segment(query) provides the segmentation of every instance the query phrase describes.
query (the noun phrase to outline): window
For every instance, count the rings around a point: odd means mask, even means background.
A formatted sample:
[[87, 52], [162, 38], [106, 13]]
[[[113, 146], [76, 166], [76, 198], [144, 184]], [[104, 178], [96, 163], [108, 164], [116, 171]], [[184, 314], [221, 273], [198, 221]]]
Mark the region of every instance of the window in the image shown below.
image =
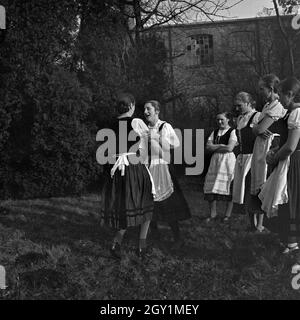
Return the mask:
[[254, 32], [248, 31], [236, 31], [238, 32], [234, 32], [229, 35], [229, 45], [230, 55], [232, 56], [234, 60], [238, 60], [251, 61], [255, 59], [255, 39]]
[[187, 46], [186, 45], [186, 50], [188, 58], [188, 65], [191, 66], [208, 66], [213, 64], [214, 62], [213, 43], [213, 36], [208, 34], [203, 34], [199, 35], [196, 35], [189, 37], [189, 42]]

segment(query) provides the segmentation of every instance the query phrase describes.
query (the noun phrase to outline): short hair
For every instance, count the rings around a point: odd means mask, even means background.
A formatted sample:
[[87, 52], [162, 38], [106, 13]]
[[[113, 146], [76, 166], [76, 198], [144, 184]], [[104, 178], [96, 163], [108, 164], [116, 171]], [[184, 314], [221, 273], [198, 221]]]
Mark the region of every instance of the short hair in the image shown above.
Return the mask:
[[122, 93], [118, 95], [117, 99], [116, 108], [118, 113], [121, 114], [128, 112], [130, 109], [131, 104], [135, 104], [135, 100], [133, 95], [129, 93]]
[[282, 81], [280, 85], [281, 87], [281, 92], [285, 94], [289, 92], [291, 92], [296, 96], [300, 91], [300, 82], [296, 77], [292, 76], [290, 77], [288, 77]]
[[256, 107], [255, 106], [255, 102], [252, 97], [252, 95], [246, 92], [245, 92], [242, 91], [238, 93], [235, 97], [235, 99], [239, 99], [240, 100], [244, 103], [250, 103], [252, 108]]
[[277, 93], [279, 92], [280, 83], [280, 79], [274, 74], [268, 74], [264, 76], [261, 79], [268, 88], [273, 89], [274, 92]]
[[155, 100], [149, 100], [148, 102], [147, 100], [145, 104], [149, 103], [150, 104], [154, 107], [155, 111], [160, 111], [161, 107], [161, 105], [159, 101]]

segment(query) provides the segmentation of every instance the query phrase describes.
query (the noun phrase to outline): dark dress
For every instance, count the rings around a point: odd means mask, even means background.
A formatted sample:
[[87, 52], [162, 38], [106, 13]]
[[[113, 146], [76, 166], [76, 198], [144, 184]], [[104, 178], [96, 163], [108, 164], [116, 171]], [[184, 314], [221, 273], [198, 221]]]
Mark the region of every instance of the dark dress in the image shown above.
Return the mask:
[[[279, 234], [282, 242], [288, 243], [292, 243], [299, 242], [300, 238], [300, 140], [296, 148], [296, 149], [290, 157], [290, 162], [287, 179], [288, 203], [283, 205], [279, 206], [278, 214], [279, 224]], [[281, 147], [286, 141], [288, 136], [288, 117], [285, 122], [285, 132], [284, 139], [281, 143]]]
[[[103, 223], [118, 230], [133, 226], [139, 225], [152, 218], [154, 205], [150, 175], [145, 165], [141, 163], [134, 164], [130, 163], [130, 159], [128, 156], [129, 164], [130, 165], [125, 167], [125, 172], [124, 176], [121, 175], [121, 171], [117, 169], [112, 178], [111, 175], [112, 164], [105, 167], [105, 182], [102, 194], [101, 218]], [[132, 119], [131, 117], [127, 117], [115, 121], [110, 127], [115, 133], [116, 137], [116, 154], [129, 152], [130, 148], [138, 141], [127, 141], [127, 147], [121, 146], [119, 148], [119, 130], [120, 124], [123, 126], [127, 126], [127, 134], [133, 130], [131, 125]], [[136, 140], [139, 140], [138, 135]]]
[[153, 220], [158, 221], [162, 221], [166, 222], [171, 223], [175, 221], [187, 220], [187, 219], [191, 218], [191, 215], [189, 207], [178, 182], [172, 170], [170, 170], [170, 174], [173, 182], [174, 191], [169, 198], [162, 201], [155, 201]]

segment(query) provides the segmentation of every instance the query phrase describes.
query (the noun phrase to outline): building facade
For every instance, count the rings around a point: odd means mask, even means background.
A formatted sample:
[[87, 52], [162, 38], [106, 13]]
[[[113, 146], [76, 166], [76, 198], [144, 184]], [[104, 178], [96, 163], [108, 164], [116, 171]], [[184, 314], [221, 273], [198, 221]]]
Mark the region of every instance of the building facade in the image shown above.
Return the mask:
[[[162, 27], [159, 30], [169, 54], [168, 72], [170, 76], [172, 101], [165, 106], [165, 117], [172, 120], [178, 125], [194, 128], [214, 126], [214, 119], [217, 112], [225, 110], [232, 110], [233, 98], [236, 93], [242, 90], [250, 92], [257, 101], [258, 109], [262, 107], [257, 94], [257, 86], [258, 80], [262, 75], [273, 72], [282, 78], [290, 74], [289, 52], [287, 43], [281, 32], [276, 16], [203, 23], [186, 24]], [[291, 47], [294, 55], [295, 75], [300, 77], [300, 37], [291, 26], [292, 16], [283, 16], [282, 20], [284, 28], [288, 35]]]

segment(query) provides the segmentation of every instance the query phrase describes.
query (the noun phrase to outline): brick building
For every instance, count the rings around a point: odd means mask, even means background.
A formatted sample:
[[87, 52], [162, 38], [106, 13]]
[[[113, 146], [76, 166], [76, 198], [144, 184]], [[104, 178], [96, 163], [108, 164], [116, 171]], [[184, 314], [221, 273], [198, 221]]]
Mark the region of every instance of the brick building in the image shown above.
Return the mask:
[[[179, 126], [196, 128], [213, 126], [215, 113], [221, 110], [231, 110], [233, 97], [238, 91], [243, 90], [252, 93], [257, 98], [257, 82], [260, 76], [272, 72], [283, 78], [289, 74], [289, 62], [287, 45], [280, 31], [279, 25], [276, 16], [266, 17], [177, 25], [160, 27], [159, 31], [169, 52], [169, 73], [172, 85], [170, 89], [174, 98], [165, 108], [165, 117], [171, 119]], [[291, 22], [293, 16], [284, 16], [282, 19], [284, 26], [292, 40], [295, 62], [296, 75], [300, 76], [300, 35], [296, 35], [296, 31], [292, 29]], [[257, 107], [261, 108], [261, 102], [257, 99]]]

